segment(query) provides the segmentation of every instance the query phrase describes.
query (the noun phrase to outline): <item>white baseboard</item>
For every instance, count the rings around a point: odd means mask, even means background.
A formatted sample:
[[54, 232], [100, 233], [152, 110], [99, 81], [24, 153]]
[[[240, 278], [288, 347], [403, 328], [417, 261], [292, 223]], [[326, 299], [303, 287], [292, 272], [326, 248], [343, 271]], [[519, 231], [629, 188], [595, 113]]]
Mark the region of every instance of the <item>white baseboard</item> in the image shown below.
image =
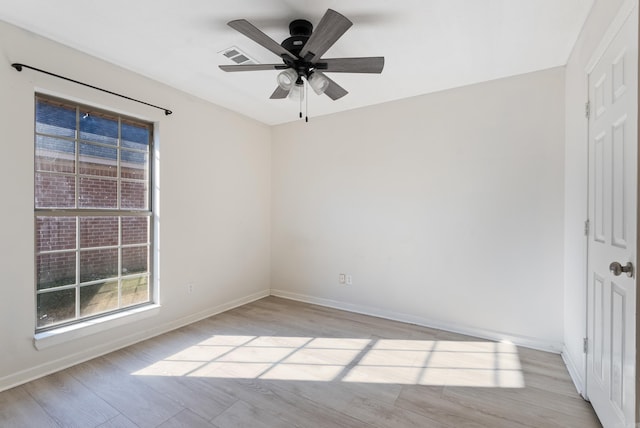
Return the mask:
[[135, 333], [84, 351], [66, 356], [62, 358], [44, 363], [0, 378], [0, 392], [56, 372], [117, 350], [168, 332], [254, 301], [269, 296], [271, 292], [267, 289], [221, 304], [209, 309], [174, 320], [144, 331]]
[[560, 342], [552, 342], [524, 336], [513, 335], [502, 332], [459, 325], [439, 321], [427, 318], [361, 305], [344, 302], [286, 291], [277, 289], [271, 289], [271, 295], [278, 297], [299, 301], [372, 316], [378, 317], [456, 333], [473, 336], [480, 338], [499, 341], [509, 341], [516, 345], [539, 350], [560, 354], [564, 345]]
[[585, 383], [582, 370], [578, 370], [578, 365], [576, 365], [567, 348], [564, 346], [561, 355], [564, 362], [571, 378], [577, 391], [582, 397], [586, 399]]

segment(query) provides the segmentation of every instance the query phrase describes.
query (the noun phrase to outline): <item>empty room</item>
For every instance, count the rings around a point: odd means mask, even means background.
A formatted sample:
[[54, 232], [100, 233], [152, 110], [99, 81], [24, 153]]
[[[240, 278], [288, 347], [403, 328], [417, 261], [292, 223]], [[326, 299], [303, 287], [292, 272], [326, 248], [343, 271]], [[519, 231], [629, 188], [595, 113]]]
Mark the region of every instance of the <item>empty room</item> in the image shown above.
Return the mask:
[[0, 109], [2, 224], [0, 231], [0, 427], [563, 427], [633, 427], [640, 422], [636, 369], [638, 190], [638, 0], [493, 0], [303, 1], [283, 0], [87, 1], [1, 0], [0, 5]]

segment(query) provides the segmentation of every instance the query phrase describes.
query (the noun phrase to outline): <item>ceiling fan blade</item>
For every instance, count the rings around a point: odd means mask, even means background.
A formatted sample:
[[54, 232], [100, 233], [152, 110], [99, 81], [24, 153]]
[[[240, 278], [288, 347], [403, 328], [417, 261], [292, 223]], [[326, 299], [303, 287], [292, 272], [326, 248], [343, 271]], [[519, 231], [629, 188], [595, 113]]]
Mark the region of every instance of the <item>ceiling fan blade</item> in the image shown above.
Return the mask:
[[335, 72], [358, 73], [381, 73], [384, 67], [384, 57], [363, 57], [359, 58], [346, 58], [324, 59], [320, 59], [316, 64], [317, 67], [324, 72]]
[[312, 62], [316, 59], [320, 58], [353, 24], [351, 21], [339, 13], [329, 8], [315, 29], [312, 33], [299, 55], [300, 57]]
[[273, 70], [284, 69], [288, 67], [284, 64], [240, 64], [238, 65], [219, 65], [219, 68], [227, 72], [250, 71]]
[[262, 46], [281, 57], [284, 55], [296, 60], [296, 56], [283, 47], [248, 21], [244, 19], [229, 21], [227, 25], [228, 25]]
[[282, 99], [287, 97], [289, 93], [290, 92], [286, 90], [281, 88], [279, 85], [270, 97], [270, 99]]
[[318, 71], [314, 71], [324, 77], [328, 80], [329, 84], [327, 88], [324, 93], [328, 96], [333, 100], [336, 100], [348, 94], [348, 92], [334, 81], [327, 76]]

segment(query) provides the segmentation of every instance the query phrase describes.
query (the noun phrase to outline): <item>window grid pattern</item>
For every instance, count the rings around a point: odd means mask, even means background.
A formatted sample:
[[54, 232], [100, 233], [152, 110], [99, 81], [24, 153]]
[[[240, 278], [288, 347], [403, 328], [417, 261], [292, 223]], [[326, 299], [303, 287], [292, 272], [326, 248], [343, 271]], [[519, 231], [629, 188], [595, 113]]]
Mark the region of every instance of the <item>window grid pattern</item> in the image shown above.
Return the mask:
[[41, 331], [152, 302], [151, 274], [152, 220], [150, 182], [150, 157], [152, 141], [152, 124], [61, 100], [37, 95], [36, 99], [35, 156], [36, 316], [36, 330]]

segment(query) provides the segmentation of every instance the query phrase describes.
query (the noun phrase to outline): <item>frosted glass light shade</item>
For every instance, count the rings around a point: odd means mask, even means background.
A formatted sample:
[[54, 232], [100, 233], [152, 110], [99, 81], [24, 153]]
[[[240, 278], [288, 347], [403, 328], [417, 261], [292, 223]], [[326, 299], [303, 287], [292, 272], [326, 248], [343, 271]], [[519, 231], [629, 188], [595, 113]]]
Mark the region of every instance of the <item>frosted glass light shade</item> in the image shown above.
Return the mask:
[[329, 85], [328, 79], [324, 76], [318, 73], [313, 73], [308, 79], [309, 84], [312, 88], [316, 94], [320, 95], [324, 93]]
[[298, 101], [302, 102], [304, 99], [304, 86], [301, 82], [301, 84], [295, 84], [291, 89], [288, 95], [288, 98], [293, 101]]
[[296, 71], [290, 68], [285, 70], [278, 74], [277, 79], [278, 84], [282, 89], [286, 90], [290, 90], [294, 85], [298, 77], [298, 75]]

